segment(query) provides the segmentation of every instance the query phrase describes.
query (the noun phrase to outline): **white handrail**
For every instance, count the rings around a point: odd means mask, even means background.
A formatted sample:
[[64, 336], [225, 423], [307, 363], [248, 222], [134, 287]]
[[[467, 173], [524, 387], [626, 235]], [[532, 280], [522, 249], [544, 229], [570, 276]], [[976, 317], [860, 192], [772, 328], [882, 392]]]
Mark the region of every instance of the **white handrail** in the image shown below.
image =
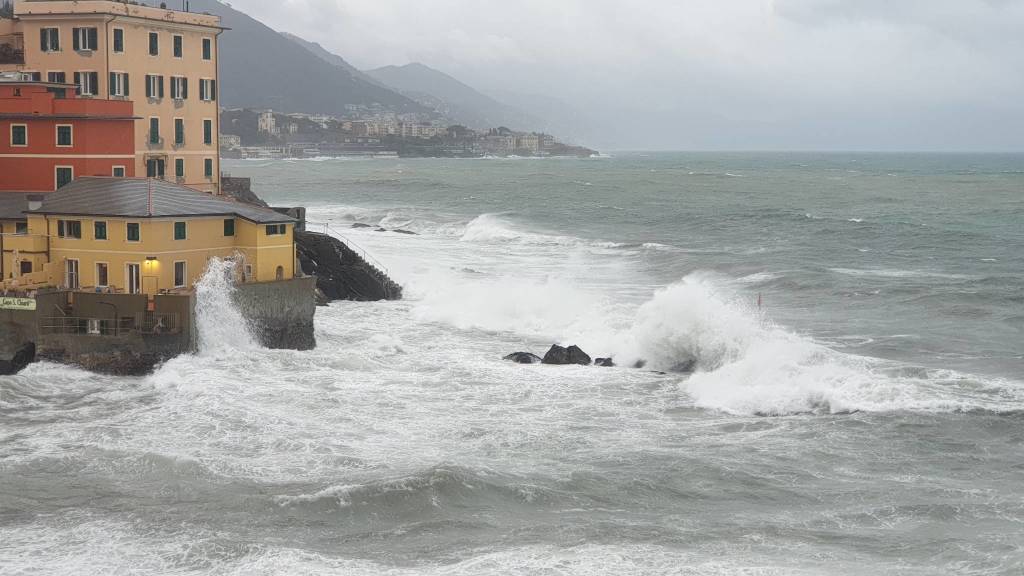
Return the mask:
[[327, 223], [316, 222], [306, 220], [307, 226], [312, 225], [323, 228], [324, 234], [335, 238], [341, 241], [347, 246], [363, 258], [368, 263], [372, 265], [386, 276], [389, 276], [389, 272], [386, 267], [359, 245], [352, 241], [347, 237], [339, 233]]

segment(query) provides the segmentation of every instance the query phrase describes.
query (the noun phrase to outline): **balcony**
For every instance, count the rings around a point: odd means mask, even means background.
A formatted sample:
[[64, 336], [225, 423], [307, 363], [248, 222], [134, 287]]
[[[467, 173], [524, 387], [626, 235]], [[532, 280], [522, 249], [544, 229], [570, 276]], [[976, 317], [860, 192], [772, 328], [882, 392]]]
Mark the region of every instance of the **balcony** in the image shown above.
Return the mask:
[[25, 65], [25, 56], [23, 36], [20, 34], [8, 34], [4, 35], [0, 35], [0, 65]]

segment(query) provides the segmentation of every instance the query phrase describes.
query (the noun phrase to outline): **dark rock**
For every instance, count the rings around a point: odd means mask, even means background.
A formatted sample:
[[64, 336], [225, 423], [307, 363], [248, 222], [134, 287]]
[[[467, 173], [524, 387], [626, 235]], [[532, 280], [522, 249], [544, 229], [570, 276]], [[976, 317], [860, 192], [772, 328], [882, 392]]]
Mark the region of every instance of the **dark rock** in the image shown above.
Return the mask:
[[36, 348], [35, 343], [28, 340], [17, 326], [12, 324], [2, 324], [0, 328], [0, 375], [10, 375], [17, 374], [29, 364], [35, 361], [36, 355]]
[[684, 361], [678, 363], [668, 369], [669, 372], [674, 373], [688, 374], [694, 372], [697, 363], [696, 359], [691, 358]]
[[614, 367], [616, 366], [612, 358], [597, 358], [595, 361], [595, 365], [601, 367]]
[[592, 362], [592, 358], [575, 345], [565, 348], [554, 344], [541, 361], [545, 364], [562, 365], [569, 365], [573, 364], [584, 365], [590, 365]]
[[388, 230], [382, 227], [379, 227], [374, 230], [376, 232], [387, 232]]
[[364, 228], [372, 228], [375, 226], [374, 225], [363, 223], [357, 223], [359, 222], [352, 224], [351, 228], [355, 229]]
[[350, 300], [361, 301], [398, 300], [402, 298], [402, 287], [391, 279], [383, 272], [369, 263], [340, 240], [331, 236], [314, 232], [295, 232], [296, 249], [302, 270], [305, 274], [317, 277], [316, 287], [323, 297], [320, 301]]
[[526, 352], [517, 352], [504, 357], [503, 360], [514, 362], [520, 364], [533, 364], [540, 363], [544, 360], [538, 356], [534, 354]]
[[633, 365], [634, 370], [635, 369], [641, 369], [645, 367], [647, 363], [647, 361], [642, 359], [636, 361]]
[[415, 232], [403, 229], [394, 229], [393, 232], [401, 234], [410, 235], [419, 235]]

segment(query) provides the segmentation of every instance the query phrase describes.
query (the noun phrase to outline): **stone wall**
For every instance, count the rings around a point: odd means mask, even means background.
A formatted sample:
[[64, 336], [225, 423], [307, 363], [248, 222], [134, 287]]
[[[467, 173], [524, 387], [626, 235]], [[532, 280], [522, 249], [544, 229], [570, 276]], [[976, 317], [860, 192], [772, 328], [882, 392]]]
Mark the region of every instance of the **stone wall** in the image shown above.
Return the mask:
[[239, 284], [234, 294], [234, 300], [244, 317], [249, 320], [260, 343], [267, 348], [280, 349], [309, 350], [316, 347], [314, 331], [315, 295], [316, 279], [312, 277], [302, 277], [289, 280], [252, 284]]

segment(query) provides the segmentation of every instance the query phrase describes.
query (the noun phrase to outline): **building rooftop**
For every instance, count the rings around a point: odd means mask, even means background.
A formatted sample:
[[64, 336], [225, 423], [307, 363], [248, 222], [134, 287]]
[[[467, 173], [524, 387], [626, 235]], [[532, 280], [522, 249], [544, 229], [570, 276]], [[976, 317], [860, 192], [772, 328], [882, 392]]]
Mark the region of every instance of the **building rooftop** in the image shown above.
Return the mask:
[[220, 28], [220, 16], [182, 11], [109, 0], [18, 0], [15, 4], [15, 17], [48, 16], [74, 14], [78, 15], [89, 14], [125, 16], [179, 24]]
[[30, 193], [26, 192], [9, 192], [5, 191], [0, 193], [0, 220], [25, 220], [24, 212], [29, 209], [29, 196], [35, 196], [42, 199], [42, 194], [37, 192]]
[[32, 212], [38, 214], [143, 218], [160, 218], [214, 216], [233, 216], [260, 224], [297, 222], [294, 218], [268, 209], [216, 196], [191, 188], [157, 179], [135, 178], [91, 177], [77, 179], [56, 191], [45, 196], [42, 207]]

